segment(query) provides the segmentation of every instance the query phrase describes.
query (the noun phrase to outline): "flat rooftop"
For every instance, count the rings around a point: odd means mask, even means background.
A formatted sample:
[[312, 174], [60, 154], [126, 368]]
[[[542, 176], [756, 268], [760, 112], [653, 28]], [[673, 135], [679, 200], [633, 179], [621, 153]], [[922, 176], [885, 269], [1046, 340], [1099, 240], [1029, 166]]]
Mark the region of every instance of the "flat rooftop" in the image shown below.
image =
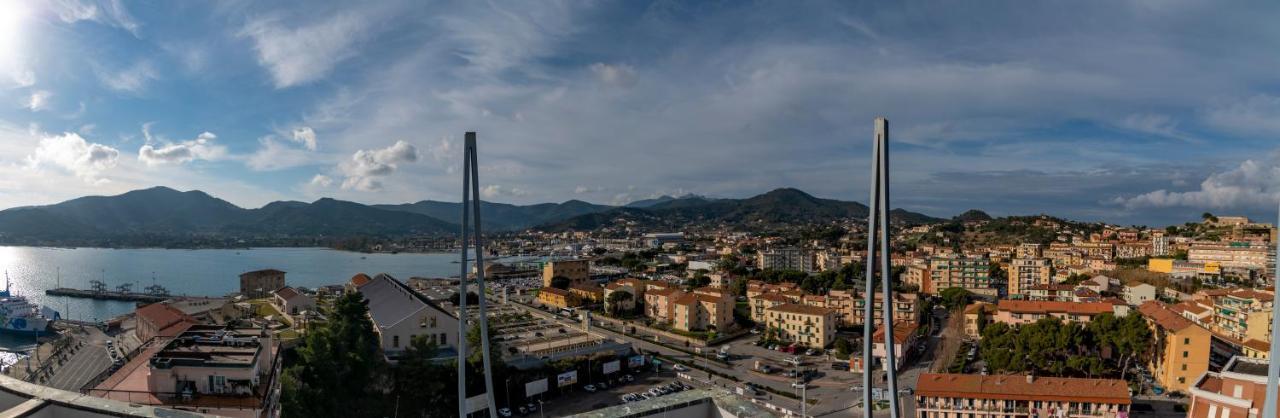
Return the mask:
[[256, 330], [223, 330], [200, 329], [186, 331], [172, 339], [151, 357], [150, 365], [161, 369], [176, 366], [225, 367], [252, 367], [263, 345], [260, 341], [261, 333]]

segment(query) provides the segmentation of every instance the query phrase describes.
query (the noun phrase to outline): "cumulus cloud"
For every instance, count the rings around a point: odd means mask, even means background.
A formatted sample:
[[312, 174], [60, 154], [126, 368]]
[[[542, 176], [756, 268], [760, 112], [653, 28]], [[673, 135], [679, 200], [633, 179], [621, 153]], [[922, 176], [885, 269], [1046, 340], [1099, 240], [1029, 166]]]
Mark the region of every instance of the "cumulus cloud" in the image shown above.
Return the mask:
[[480, 193], [483, 198], [510, 197], [525, 197], [530, 195], [529, 191], [516, 187], [511, 187], [495, 184], [491, 184], [480, 187]]
[[324, 77], [339, 63], [356, 55], [355, 46], [371, 33], [370, 19], [366, 16], [354, 13], [339, 13], [325, 20], [308, 24], [300, 24], [277, 17], [256, 20], [249, 22], [239, 35], [253, 39], [259, 63], [268, 69], [272, 76], [276, 88], [284, 88], [308, 83]]
[[382, 179], [390, 175], [397, 170], [400, 164], [416, 162], [419, 158], [418, 149], [412, 145], [399, 139], [392, 145], [385, 148], [368, 150], [357, 150], [350, 159], [339, 165], [339, 170], [346, 176], [341, 186], [343, 189], [364, 191], [377, 191], [382, 189]]
[[25, 105], [30, 111], [39, 111], [47, 108], [49, 100], [52, 96], [52, 93], [43, 90], [39, 90], [31, 93]]
[[635, 69], [629, 65], [623, 64], [610, 64], [598, 62], [589, 66], [590, 71], [601, 81], [608, 84], [617, 85], [629, 85], [634, 82], [636, 73]]
[[317, 174], [310, 180], [309, 184], [313, 186], [325, 188], [331, 187], [335, 183], [331, 177], [321, 174]]
[[89, 142], [76, 133], [67, 132], [60, 135], [53, 135], [41, 134], [37, 147], [27, 158], [30, 167], [37, 168], [44, 166], [54, 166], [68, 171], [85, 181], [94, 184], [103, 183], [108, 180], [100, 176], [102, 172], [116, 166], [119, 155], [118, 150], [102, 144]]
[[302, 126], [293, 129], [292, 134], [292, 140], [303, 144], [309, 150], [313, 151], [317, 149], [317, 143], [316, 134], [312, 128], [307, 126]]
[[[169, 142], [162, 139], [153, 139], [150, 133], [149, 124], [144, 126], [144, 134], [148, 143], [139, 148], [138, 159], [149, 166], [168, 164], [181, 164], [196, 160], [216, 160], [226, 156], [226, 147], [215, 144], [216, 135], [210, 132], [204, 132], [198, 135], [195, 139], [176, 142]], [[157, 144], [151, 144], [154, 140]]]
[[1135, 196], [1115, 198], [1113, 202], [1131, 209], [1159, 207], [1228, 208], [1236, 209], [1249, 207], [1274, 206], [1280, 195], [1280, 166], [1277, 161], [1280, 157], [1280, 153], [1273, 153], [1270, 158], [1257, 161], [1250, 159], [1231, 169], [1213, 174], [1201, 182], [1198, 189], [1186, 191], [1172, 191], [1161, 189]]

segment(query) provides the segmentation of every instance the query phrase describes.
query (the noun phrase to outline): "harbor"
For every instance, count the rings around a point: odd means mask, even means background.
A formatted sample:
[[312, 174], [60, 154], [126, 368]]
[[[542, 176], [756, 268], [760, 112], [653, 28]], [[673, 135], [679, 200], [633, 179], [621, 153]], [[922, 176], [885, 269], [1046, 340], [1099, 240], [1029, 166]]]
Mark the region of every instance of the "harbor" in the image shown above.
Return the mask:
[[104, 282], [93, 280], [91, 284], [91, 289], [80, 289], [61, 287], [45, 290], [46, 295], [106, 300], [153, 303], [165, 300], [171, 297], [168, 290], [161, 286], [157, 285], [148, 286], [144, 292], [133, 292], [131, 285], [127, 283], [119, 286], [114, 290], [108, 290]]

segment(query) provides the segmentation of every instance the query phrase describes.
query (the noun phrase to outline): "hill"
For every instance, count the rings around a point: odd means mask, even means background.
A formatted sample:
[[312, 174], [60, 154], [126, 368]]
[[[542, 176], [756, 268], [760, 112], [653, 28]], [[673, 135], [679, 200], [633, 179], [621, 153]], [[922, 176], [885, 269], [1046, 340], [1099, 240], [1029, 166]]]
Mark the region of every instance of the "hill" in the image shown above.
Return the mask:
[[[794, 188], [781, 188], [759, 195], [744, 199], [676, 199], [656, 203], [644, 208], [629, 207], [570, 218], [564, 221], [540, 225], [538, 229], [552, 231], [597, 229], [619, 223], [625, 223], [652, 228], [677, 227], [694, 223], [744, 225], [772, 225], [802, 223], [822, 223], [851, 218], [866, 218], [869, 209], [861, 203], [818, 198]], [[900, 209], [894, 209], [889, 217], [896, 222], [911, 223], [928, 223], [942, 221], [929, 216]]]
[[[564, 220], [581, 215], [606, 211], [615, 207], [594, 204], [578, 200], [570, 200], [562, 203], [548, 203], [520, 206], [502, 203], [482, 202], [481, 207], [482, 222], [486, 231], [503, 231], [522, 230], [536, 225]], [[373, 205], [374, 208], [403, 212], [415, 213], [457, 224], [461, 223], [461, 203], [424, 200], [415, 203], [392, 205]]]
[[348, 235], [397, 236], [425, 234], [440, 235], [451, 233], [457, 229], [453, 224], [424, 215], [380, 209], [357, 203], [323, 198], [312, 203], [296, 202], [273, 202], [259, 209], [245, 209], [200, 191], [183, 192], [163, 187], [155, 187], [112, 196], [88, 196], [51, 205], [21, 207], [0, 211], [0, 238], [7, 242], [48, 242], [72, 244], [126, 238], [148, 237], [159, 240], [177, 237], [327, 237]]

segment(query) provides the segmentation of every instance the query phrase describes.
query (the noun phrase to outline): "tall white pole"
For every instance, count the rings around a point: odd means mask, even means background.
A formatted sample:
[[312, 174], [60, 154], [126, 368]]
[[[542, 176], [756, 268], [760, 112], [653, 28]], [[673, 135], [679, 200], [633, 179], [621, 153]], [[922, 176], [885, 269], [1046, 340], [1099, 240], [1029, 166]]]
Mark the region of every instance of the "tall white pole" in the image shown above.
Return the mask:
[[875, 258], [877, 223], [877, 215], [876, 210], [879, 197], [879, 141], [873, 141], [873, 161], [871, 172], [870, 196], [868, 202], [868, 220], [865, 271], [864, 311], [862, 366], [863, 380], [863, 418], [872, 418], [872, 389], [873, 381], [872, 376], [873, 370], [872, 363], [872, 338], [874, 330], [873, 296], [875, 292], [874, 285]]
[[[881, 278], [883, 294], [883, 326], [885, 330], [885, 363], [887, 371], [887, 387], [889, 394], [891, 418], [899, 418], [893, 327], [892, 287], [891, 252], [889, 237], [890, 226], [889, 217], [889, 130], [887, 118], [876, 118], [876, 137], [879, 151], [878, 178], [881, 197], [877, 201], [880, 220], [880, 246]], [[873, 304], [873, 298], [869, 298], [871, 303]]]
[[467, 270], [468, 261], [467, 252], [469, 238], [468, 233], [470, 194], [469, 184], [470, 180], [470, 160], [469, 156], [470, 148], [464, 146], [463, 191], [460, 243], [461, 248], [460, 255], [461, 260], [460, 264], [458, 316], [458, 350], [457, 357], [458, 399], [459, 417], [467, 417], [466, 373], [467, 365], [467, 335], [468, 331], [467, 322], [467, 293], [468, 289]]
[[486, 291], [484, 278], [483, 247], [481, 224], [481, 203], [478, 182], [478, 162], [475, 132], [466, 132], [466, 147], [470, 150], [469, 154], [471, 173], [471, 191], [474, 201], [473, 209], [474, 219], [474, 241], [476, 269], [476, 279], [478, 287], [479, 301], [479, 318], [481, 337], [483, 372], [486, 391], [486, 397], [490, 418], [497, 418], [497, 411], [492, 378], [492, 371], [490, 357], [490, 346], [487, 319]]
[[1273, 316], [1269, 359], [1268, 376], [1262, 418], [1273, 418], [1277, 416], [1277, 403], [1280, 396], [1280, 388], [1278, 382], [1280, 378], [1280, 342], [1276, 341], [1280, 338], [1280, 278], [1280, 242], [1271, 243], [1276, 246], [1276, 268], [1273, 279], [1273, 305], [1272, 312]]

